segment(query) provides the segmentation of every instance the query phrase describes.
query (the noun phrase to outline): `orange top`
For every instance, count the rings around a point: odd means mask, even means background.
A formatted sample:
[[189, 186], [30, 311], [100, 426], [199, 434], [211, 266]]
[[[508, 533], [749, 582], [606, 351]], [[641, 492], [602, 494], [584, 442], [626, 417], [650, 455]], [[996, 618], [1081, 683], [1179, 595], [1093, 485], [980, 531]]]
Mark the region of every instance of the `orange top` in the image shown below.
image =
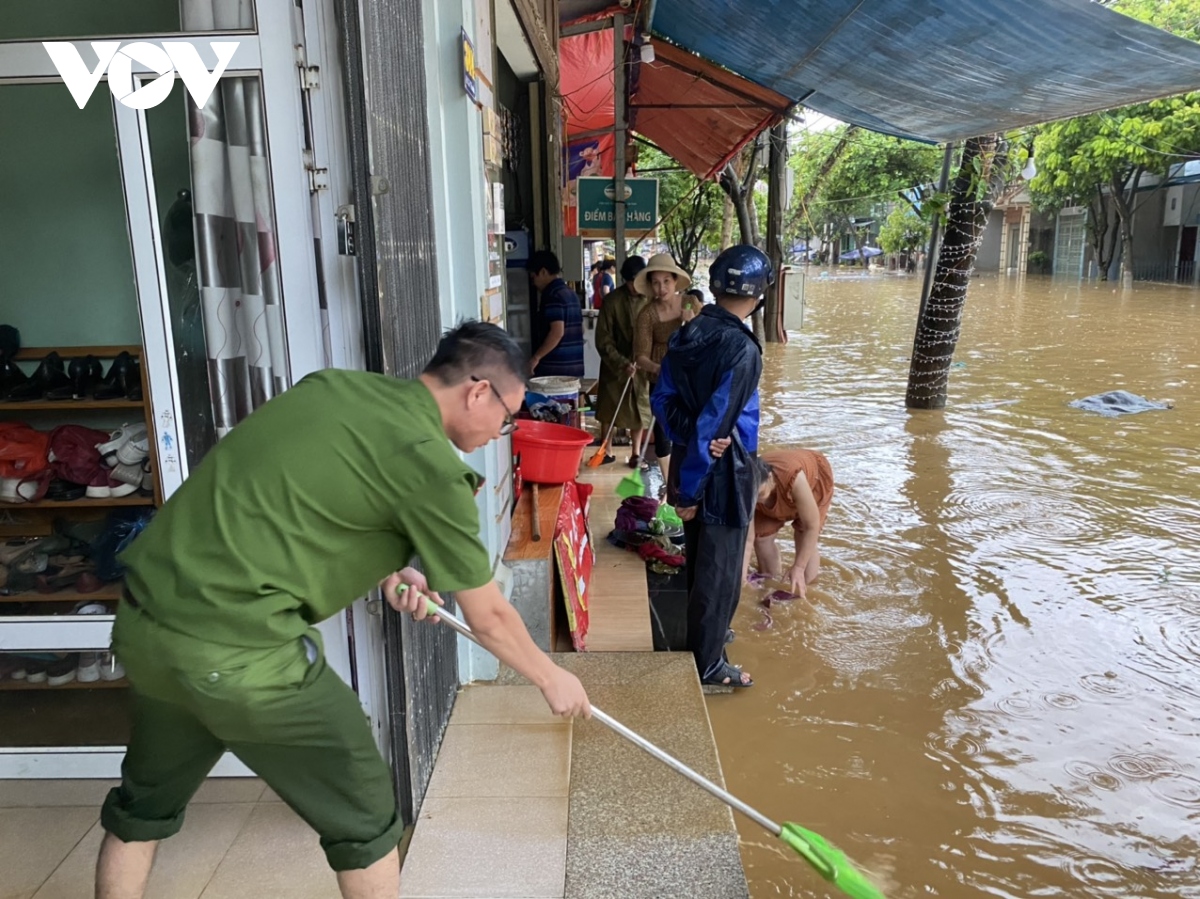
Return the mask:
[[820, 524], [823, 529], [834, 490], [834, 478], [830, 464], [825, 455], [817, 451], [796, 448], [765, 452], [760, 456], [770, 467], [776, 483], [775, 495], [769, 504], [758, 503], [755, 514], [777, 521], [798, 523], [798, 511], [792, 499], [792, 490], [796, 477], [803, 473], [811, 489], [820, 513]]

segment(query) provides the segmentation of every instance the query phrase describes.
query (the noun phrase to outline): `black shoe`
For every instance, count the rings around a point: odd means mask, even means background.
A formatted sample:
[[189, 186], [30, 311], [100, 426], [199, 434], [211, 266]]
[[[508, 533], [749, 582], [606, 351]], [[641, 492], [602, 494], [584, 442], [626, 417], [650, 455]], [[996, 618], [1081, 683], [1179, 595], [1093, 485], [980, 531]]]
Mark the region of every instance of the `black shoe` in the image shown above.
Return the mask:
[[113, 361], [107, 374], [95, 389], [93, 396], [98, 400], [106, 400], [119, 399], [127, 397], [136, 375], [137, 388], [140, 395], [140, 376], [135, 368], [136, 364], [128, 352], [121, 352]]
[[55, 389], [47, 392], [46, 398], [53, 401], [62, 400], [74, 400], [86, 399], [95, 385], [101, 381], [103, 371], [100, 363], [95, 356], [89, 356], [82, 358], [75, 358], [71, 360], [67, 370], [70, 384]]
[[0, 398], [6, 398], [9, 392], [26, 381], [27, 377], [17, 364], [7, 357], [0, 357]]
[[72, 483], [68, 481], [56, 478], [50, 483], [44, 499], [58, 501], [72, 501], [85, 497], [87, 486]]
[[126, 398], [132, 401], [141, 401], [143, 397], [140, 363], [136, 358], [132, 363], [132, 370], [127, 387]]
[[66, 372], [63, 361], [57, 352], [51, 352], [42, 361], [35, 373], [24, 382], [10, 389], [6, 395], [6, 399], [13, 402], [32, 401], [43, 398], [48, 392], [57, 390], [65, 386], [69, 387], [71, 382]]
[[46, 670], [48, 687], [61, 686], [76, 679], [79, 657], [79, 653], [71, 653], [61, 658], [48, 664]]

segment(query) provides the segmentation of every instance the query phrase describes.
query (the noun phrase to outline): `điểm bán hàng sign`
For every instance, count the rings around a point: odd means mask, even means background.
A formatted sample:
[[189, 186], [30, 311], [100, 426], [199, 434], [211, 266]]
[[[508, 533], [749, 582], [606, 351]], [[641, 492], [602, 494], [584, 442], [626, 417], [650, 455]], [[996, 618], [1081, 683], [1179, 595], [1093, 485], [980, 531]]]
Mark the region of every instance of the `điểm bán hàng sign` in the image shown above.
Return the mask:
[[[577, 218], [579, 235], [585, 237], [614, 237], [615, 207], [615, 182], [613, 178], [582, 176], [577, 179]], [[625, 183], [625, 228], [627, 237], [639, 238], [653, 232], [658, 219], [658, 180], [653, 178], [626, 178]]]

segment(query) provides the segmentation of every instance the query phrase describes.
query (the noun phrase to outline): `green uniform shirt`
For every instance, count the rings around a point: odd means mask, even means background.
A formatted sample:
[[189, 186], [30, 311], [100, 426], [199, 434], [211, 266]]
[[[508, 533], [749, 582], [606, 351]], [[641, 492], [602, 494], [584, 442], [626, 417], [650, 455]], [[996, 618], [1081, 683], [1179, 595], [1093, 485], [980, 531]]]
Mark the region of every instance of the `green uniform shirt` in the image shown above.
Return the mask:
[[424, 384], [365, 372], [326, 370], [310, 375], [241, 422], [208, 455], [122, 556], [129, 588], [139, 605], [163, 627], [217, 644], [247, 647], [271, 646], [298, 638], [314, 623], [330, 617], [417, 555], [433, 591], [452, 591], [481, 587], [492, 578], [490, 559], [481, 542], [474, 494], [482, 480], [459, 458], [444, 433], [437, 404]]

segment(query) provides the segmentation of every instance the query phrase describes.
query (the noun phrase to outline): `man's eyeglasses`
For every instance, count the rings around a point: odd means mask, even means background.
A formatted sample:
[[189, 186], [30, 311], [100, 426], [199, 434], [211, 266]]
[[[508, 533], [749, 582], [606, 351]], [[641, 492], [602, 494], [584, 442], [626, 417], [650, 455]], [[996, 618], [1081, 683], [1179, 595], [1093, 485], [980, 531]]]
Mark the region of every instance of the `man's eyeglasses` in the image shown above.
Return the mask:
[[476, 383], [486, 382], [494, 396], [505, 411], [505, 419], [500, 431], [501, 436], [511, 435], [518, 428], [513, 413], [506, 404], [501, 395], [490, 380], [482, 379], [476, 376], [472, 375], [471, 380]]

